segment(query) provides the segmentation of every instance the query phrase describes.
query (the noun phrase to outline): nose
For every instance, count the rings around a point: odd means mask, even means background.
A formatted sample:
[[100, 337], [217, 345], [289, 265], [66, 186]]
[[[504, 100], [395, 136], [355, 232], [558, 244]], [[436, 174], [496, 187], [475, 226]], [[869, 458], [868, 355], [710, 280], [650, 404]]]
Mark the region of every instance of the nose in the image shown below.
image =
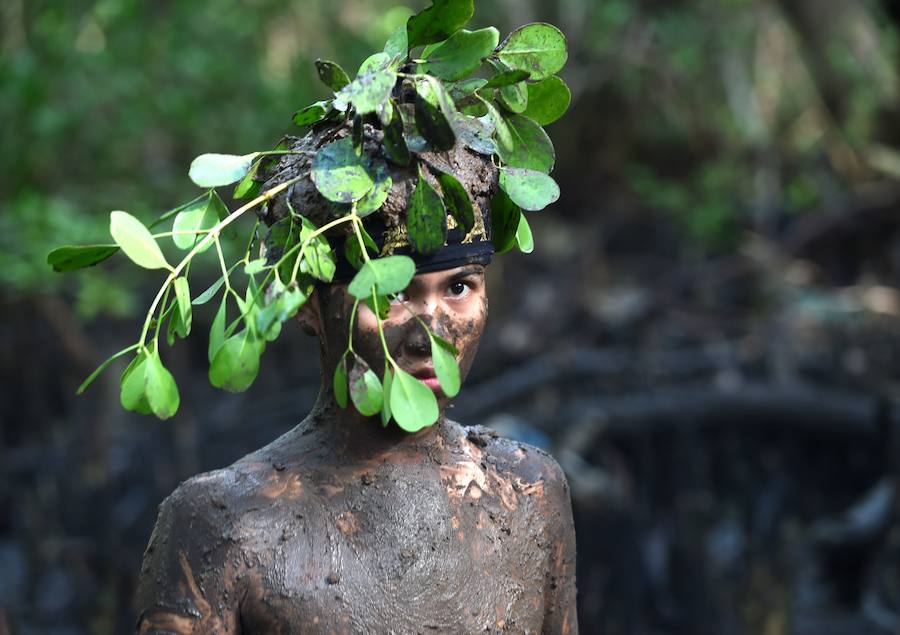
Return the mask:
[[430, 354], [430, 338], [426, 328], [437, 335], [443, 337], [440, 325], [440, 299], [436, 294], [426, 293], [421, 293], [407, 300], [406, 304], [416, 317], [410, 317], [407, 323], [407, 332], [404, 342], [405, 352], [417, 355]]

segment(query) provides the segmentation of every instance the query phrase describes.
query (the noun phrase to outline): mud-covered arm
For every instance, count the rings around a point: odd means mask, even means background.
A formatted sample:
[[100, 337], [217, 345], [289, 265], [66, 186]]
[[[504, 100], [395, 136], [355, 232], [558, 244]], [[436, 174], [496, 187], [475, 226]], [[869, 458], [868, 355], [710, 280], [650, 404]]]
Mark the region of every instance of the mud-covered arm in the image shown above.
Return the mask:
[[545, 614], [543, 628], [543, 633], [550, 635], [576, 635], [578, 631], [576, 604], [576, 543], [569, 489], [565, 475], [557, 463], [551, 459], [548, 478], [545, 483], [546, 506], [551, 535], [553, 542], [549, 555], [549, 564], [545, 590]]
[[227, 537], [228, 518], [209, 481], [210, 477], [198, 477], [183, 484], [161, 504], [158, 518], [144, 555], [136, 600], [138, 619], [136, 629], [139, 634], [239, 633], [238, 604], [240, 600], [235, 564], [241, 560], [234, 555], [235, 547]]

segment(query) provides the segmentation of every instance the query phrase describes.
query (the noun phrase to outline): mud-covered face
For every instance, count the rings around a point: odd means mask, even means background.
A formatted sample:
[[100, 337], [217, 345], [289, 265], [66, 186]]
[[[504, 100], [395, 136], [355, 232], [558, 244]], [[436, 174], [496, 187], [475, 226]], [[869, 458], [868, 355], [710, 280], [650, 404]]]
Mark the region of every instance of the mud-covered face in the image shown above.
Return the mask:
[[[485, 283], [485, 267], [477, 264], [417, 275], [391, 305], [389, 316], [382, 323], [388, 350], [399, 366], [419, 379], [435, 392], [442, 410], [450, 400], [440, 390], [434, 371], [429, 338], [419, 319], [437, 335], [453, 344], [459, 352], [457, 357], [462, 379], [466, 377], [473, 361], [486, 321], [488, 306]], [[326, 373], [331, 370], [346, 347], [349, 317], [354, 299], [348, 295], [345, 286], [332, 286], [322, 314], [325, 323], [321, 325], [325, 339]], [[364, 303], [360, 303], [353, 334], [353, 347], [381, 377], [384, 367], [384, 354], [375, 316]]]

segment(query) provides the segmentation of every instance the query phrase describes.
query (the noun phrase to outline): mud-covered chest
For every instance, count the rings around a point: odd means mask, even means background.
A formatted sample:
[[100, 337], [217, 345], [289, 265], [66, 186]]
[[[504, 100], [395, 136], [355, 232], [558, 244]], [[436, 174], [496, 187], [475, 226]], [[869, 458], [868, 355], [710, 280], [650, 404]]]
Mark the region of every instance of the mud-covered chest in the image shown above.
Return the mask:
[[457, 480], [439, 472], [432, 478], [390, 479], [373, 474], [359, 486], [328, 490], [302, 501], [275, 523], [282, 527], [278, 540], [253, 556], [249, 587], [241, 612], [246, 632], [290, 632], [315, 633], [540, 632], [547, 562], [543, 531], [527, 499], [512, 488], [504, 494], [484, 482], [459, 491]]

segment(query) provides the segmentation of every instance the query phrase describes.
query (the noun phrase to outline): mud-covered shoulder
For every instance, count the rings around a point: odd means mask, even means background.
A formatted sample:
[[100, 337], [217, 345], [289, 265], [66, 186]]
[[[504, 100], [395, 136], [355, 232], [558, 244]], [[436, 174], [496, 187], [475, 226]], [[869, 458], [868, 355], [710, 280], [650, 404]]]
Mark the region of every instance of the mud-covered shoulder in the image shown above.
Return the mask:
[[491, 462], [500, 473], [507, 473], [520, 479], [525, 483], [543, 482], [547, 486], [557, 488], [568, 500], [569, 492], [565, 475], [555, 458], [540, 448], [518, 441], [500, 436], [496, 431], [481, 425], [461, 426], [467, 442], [480, 450], [487, 461]]

